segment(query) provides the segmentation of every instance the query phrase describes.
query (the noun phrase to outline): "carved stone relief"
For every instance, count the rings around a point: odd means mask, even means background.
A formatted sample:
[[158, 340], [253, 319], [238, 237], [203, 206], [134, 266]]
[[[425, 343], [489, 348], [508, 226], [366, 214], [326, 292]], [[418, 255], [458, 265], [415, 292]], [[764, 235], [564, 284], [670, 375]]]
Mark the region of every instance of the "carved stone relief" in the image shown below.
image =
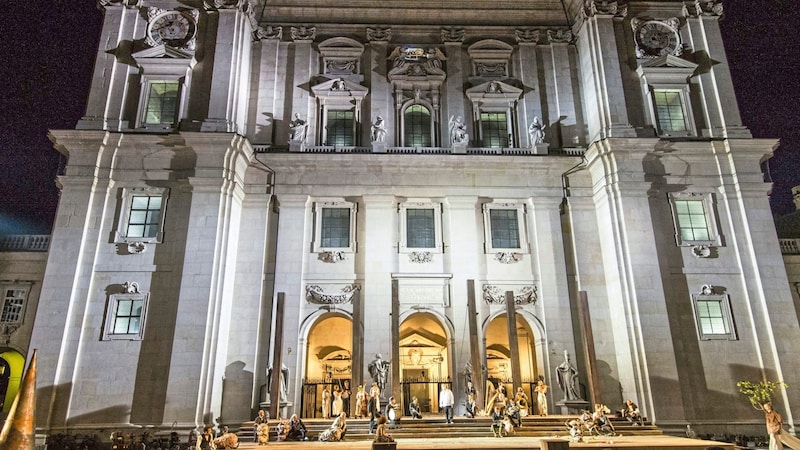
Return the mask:
[[332, 294], [326, 293], [321, 286], [313, 284], [306, 285], [306, 298], [309, 303], [318, 304], [339, 304], [352, 303], [353, 298], [361, 288], [359, 284], [351, 284], [343, 287], [339, 293]]
[[538, 299], [538, 289], [536, 285], [531, 285], [523, 286], [518, 290], [506, 289], [496, 285], [485, 284], [483, 287], [483, 297], [486, 302], [490, 304], [505, 304], [505, 292], [508, 290], [514, 291], [514, 301], [516, 305], [535, 304]]
[[389, 42], [391, 39], [391, 28], [367, 28], [366, 31], [367, 40], [370, 42]]
[[415, 263], [429, 263], [433, 260], [431, 252], [427, 251], [414, 251], [408, 254], [410, 262]]
[[255, 39], [257, 40], [261, 40], [268, 39], [266, 40], [275, 39], [280, 40], [282, 37], [283, 27], [279, 26], [274, 26], [269, 25], [265, 26], [259, 26], [254, 33]]
[[293, 41], [298, 42], [311, 42], [315, 39], [316, 35], [316, 27], [308, 27], [303, 26], [299, 27], [290, 27], [290, 34]]
[[517, 252], [499, 252], [495, 254], [494, 259], [503, 264], [510, 264], [515, 263], [522, 260], [522, 254]]
[[538, 44], [540, 37], [540, 31], [533, 29], [516, 29], [515, 32], [515, 38], [518, 43], [529, 43]]
[[346, 259], [346, 253], [341, 251], [324, 251], [319, 253], [318, 257], [320, 261], [331, 263], [335, 263]]
[[465, 30], [460, 28], [442, 28], [440, 32], [441, 40], [443, 43], [452, 42], [463, 42], [465, 38]]

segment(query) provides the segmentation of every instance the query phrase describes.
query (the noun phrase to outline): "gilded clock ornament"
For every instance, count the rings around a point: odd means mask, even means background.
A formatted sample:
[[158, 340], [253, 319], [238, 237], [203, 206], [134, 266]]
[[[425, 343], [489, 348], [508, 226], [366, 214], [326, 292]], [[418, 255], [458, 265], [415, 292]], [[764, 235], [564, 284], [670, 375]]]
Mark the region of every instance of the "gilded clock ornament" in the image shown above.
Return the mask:
[[667, 55], [680, 55], [681, 51], [681, 45], [680, 36], [678, 32], [679, 20], [676, 18], [668, 19], [664, 21], [658, 20], [644, 20], [633, 18], [632, 24], [636, 46], [636, 53], [638, 58], [654, 58]]
[[164, 45], [175, 48], [193, 50], [197, 28], [196, 23], [196, 17], [192, 14], [187, 12], [171, 10], [167, 11], [156, 8], [151, 8], [148, 12], [149, 21], [147, 28], [147, 43], [152, 46]]

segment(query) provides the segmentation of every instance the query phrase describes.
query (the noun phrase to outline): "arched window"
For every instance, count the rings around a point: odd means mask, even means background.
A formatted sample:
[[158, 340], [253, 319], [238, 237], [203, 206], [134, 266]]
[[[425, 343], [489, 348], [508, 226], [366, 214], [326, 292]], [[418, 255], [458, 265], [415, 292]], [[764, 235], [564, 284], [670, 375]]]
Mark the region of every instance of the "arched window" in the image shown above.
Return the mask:
[[404, 146], [413, 147], [432, 147], [431, 124], [431, 114], [429, 109], [423, 105], [419, 104], [409, 105], [404, 112]]

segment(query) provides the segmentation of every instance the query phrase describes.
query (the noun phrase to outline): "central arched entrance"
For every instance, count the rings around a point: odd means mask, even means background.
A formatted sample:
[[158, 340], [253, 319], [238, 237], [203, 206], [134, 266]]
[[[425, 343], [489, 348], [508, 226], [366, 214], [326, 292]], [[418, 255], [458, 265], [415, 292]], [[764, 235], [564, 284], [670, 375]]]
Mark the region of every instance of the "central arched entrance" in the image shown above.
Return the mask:
[[508, 396], [512, 398], [517, 388], [522, 386], [529, 398], [538, 376], [536, 351], [535, 346], [535, 336], [530, 326], [523, 316], [519, 314], [516, 315], [516, 327], [518, 342], [518, 347], [515, 353], [518, 354], [521, 376], [522, 380], [513, 380], [511, 366], [512, 353], [509, 343], [509, 332], [507, 316], [503, 314], [496, 317], [490, 322], [486, 329], [486, 356], [487, 378], [485, 404], [490, 404], [488, 396], [494, 389], [490, 389], [489, 382], [497, 389], [502, 384], [505, 388]]
[[408, 414], [407, 406], [413, 397], [417, 397], [422, 412], [438, 412], [438, 393], [441, 389], [441, 383], [450, 383], [450, 363], [448, 353], [448, 338], [445, 329], [434, 314], [425, 312], [418, 312], [410, 315], [400, 324], [399, 333], [400, 370], [402, 391], [402, 399], [398, 399], [403, 407], [404, 414]]
[[319, 318], [309, 331], [305, 365], [305, 376], [303, 382], [303, 394], [301, 410], [303, 418], [329, 417], [333, 412], [333, 395], [325, 404], [327, 411], [323, 414], [323, 389], [331, 393], [336, 389], [349, 389], [352, 375], [352, 322], [350, 318], [339, 314], [331, 313]]

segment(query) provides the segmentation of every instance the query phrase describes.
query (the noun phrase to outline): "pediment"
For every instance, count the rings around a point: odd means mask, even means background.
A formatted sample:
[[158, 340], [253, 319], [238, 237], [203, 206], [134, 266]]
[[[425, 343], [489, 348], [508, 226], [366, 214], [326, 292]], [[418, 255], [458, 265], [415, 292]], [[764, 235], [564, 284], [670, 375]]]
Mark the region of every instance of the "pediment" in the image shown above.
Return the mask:
[[479, 84], [471, 88], [467, 89], [466, 94], [471, 101], [484, 107], [496, 106], [504, 108], [508, 107], [509, 102], [514, 102], [520, 99], [523, 93], [522, 89], [513, 86], [503, 82], [494, 80]]
[[648, 60], [641, 64], [641, 67], [646, 68], [679, 68], [695, 70], [698, 66], [698, 65], [682, 58], [677, 57], [673, 55], [666, 55], [650, 60]]
[[414, 329], [408, 329], [400, 337], [400, 347], [418, 347], [422, 348], [424, 347], [440, 349], [446, 347], [446, 338], [436, 334], [427, 332], [426, 330]]
[[657, 83], [685, 83], [689, 77], [691, 77], [699, 66], [693, 62], [671, 55], [667, 55], [643, 62], [636, 70], [638, 74], [646, 79], [648, 83], [652, 84]]
[[132, 54], [133, 58], [137, 60], [142, 59], [165, 58], [180, 59], [192, 59], [194, 55], [192, 52], [182, 49], [175, 48], [163, 44], [147, 48], [139, 51]]
[[369, 89], [357, 83], [342, 77], [327, 80], [310, 87], [316, 97], [349, 99], [354, 98], [361, 101], [367, 94]]
[[181, 49], [176, 49], [168, 46], [160, 45], [155, 47], [145, 49], [131, 55], [142, 72], [149, 75], [166, 75], [181, 76], [185, 75], [187, 70], [192, 69], [198, 62], [191, 53]]
[[477, 62], [505, 62], [510, 59], [513, 49], [511, 45], [501, 41], [493, 39], [485, 39], [471, 45], [468, 49], [468, 53], [471, 59]]

